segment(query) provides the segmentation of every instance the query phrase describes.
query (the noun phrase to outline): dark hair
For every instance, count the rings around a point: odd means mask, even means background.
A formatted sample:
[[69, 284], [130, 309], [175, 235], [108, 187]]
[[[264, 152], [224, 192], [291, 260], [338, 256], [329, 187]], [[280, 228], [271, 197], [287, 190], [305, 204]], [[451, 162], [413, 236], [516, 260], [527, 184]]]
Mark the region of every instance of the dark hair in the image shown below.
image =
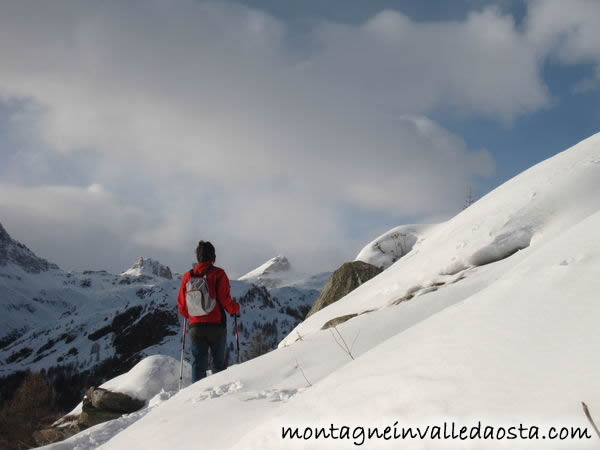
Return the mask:
[[216, 258], [215, 249], [213, 245], [208, 241], [199, 241], [198, 245], [196, 249], [196, 255], [198, 263], [209, 262], [215, 262]]

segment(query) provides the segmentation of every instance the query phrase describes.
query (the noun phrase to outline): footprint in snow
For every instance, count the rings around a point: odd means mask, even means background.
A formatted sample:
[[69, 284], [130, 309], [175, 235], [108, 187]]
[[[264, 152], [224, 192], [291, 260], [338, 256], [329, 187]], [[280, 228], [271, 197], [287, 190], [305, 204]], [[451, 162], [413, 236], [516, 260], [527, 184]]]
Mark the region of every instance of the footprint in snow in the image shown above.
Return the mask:
[[269, 401], [274, 402], [282, 401], [283, 402], [287, 401], [301, 390], [297, 389], [271, 389], [257, 392], [248, 392], [244, 399], [245, 401], [258, 400], [265, 400]]
[[242, 385], [240, 381], [235, 381], [237, 382], [228, 383], [218, 386], [206, 389], [199, 395], [192, 399], [192, 403], [197, 403], [206, 400], [216, 398], [230, 394], [235, 392], [241, 389]]

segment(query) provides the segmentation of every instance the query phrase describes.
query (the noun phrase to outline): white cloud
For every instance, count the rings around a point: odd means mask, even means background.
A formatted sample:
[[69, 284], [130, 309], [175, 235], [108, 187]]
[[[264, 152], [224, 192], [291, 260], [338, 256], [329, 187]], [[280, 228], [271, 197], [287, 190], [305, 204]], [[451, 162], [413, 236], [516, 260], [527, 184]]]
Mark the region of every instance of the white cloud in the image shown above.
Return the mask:
[[150, 213], [133, 206], [125, 204], [113, 195], [104, 191], [100, 184], [80, 188], [69, 186], [47, 186], [25, 187], [12, 184], [0, 183], [0, 208], [3, 224], [11, 235], [29, 246], [41, 256], [72, 269], [72, 261], [76, 258], [79, 270], [92, 268], [96, 269], [121, 267], [132, 263], [131, 255], [142, 249], [135, 246], [132, 238], [139, 230], [156, 222]]
[[548, 100], [545, 87], [540, 78], [535, 49], [517, 29], [511, 16], [503, 15], [496, 9], [489, 8], [479, 12], [471, 12], [465, 22], [415, 23], [399, 12], [385, 11], [358, 27], [327, 24], [321, 27], [319, 34], [323, 48], [316, 66], [326, 76], [336, 77], [341, 72], [345, 74], [339, 81], [339, 88], [363, 98], [367, 102], [377, 102], [406, 113], [425, 112], [435, 108], [452, 107], [470, 114], [482, 114], [509, 120], [521, 114], [536, 110], [547, 105]]
[[598, 87], [600, 80], [600, 27], [598, 27], [598, 19], [600, 15], [600, 2], [593, 0], [571, 0], [567, 2], [559, 0], [530, 0], [527, 27], [527, 38], [534, 43], [541, 56], [550, 58], [565, 64], [577, 64], [586, 63], [595, 65], [595, 71], [593, 77], [582, 80], [574, 87], [575, 91], [582, 92]]
[[[547, 94], [539, 73], [536, 49], [515, 26], [511, 18], [493, 9], [473, 13], [463, 22], [416, 23], [400, 13], [386, 11], [357, 26], [322, 23], [308, 34], [314, 45], [309, 52], [295, 52], [285, 24], [264, 13], [234, 4], [185, 1], [173, 2], [5, 2], [0, 7], [0, 97], [19, 98], [30, 107], [22, 111], [21, 130], [40, 139], [39, 152], [55, 152], [68, 161], [76, 153], [93, 153], [95, 164], [81, 169], [90, 188], [77, 194], [110, 196], [109, 216], [93, 215], [97, 228], [128, 237], [130, 247], [182, 254], [177, 263], [187, 262], [189, 247], [206, 234], [222, 245], [225, 262], [240, 272], [251, 268], [250, 258], [269, 258], [275, 250], [305, 257], [312, 251], [351, 257], [356, 248], [345, 241], [345, 231], [353, 226], [341, 219], [344, 208], [362, 209], [365, 214], [387, 212], [398, 216], [448, 214], [460, 207], [470, 179], [491, 174], [494, 164], [486, 150], [470, 151], [462, 139], [423, 117], [439, 109], [509, 120], [547, 105]], [[75, 202], [66, 217], [83, 227], [90, 226], [87, 205]], [[32, 221], [51, 221], [40, 206], [32, 214], [21, 212]], [[65, 197], [62, 191], [44, 189], [47, 196]], [[13, 203], [11, 216], [15, 222], [20, 207]], [[240, 250], [237, 255], [225, 247], [230, 244]], [[24, 165], [18, 168], [26, 176], [29, 169]], [[73, 260], [84, 253], [74, 249]]]

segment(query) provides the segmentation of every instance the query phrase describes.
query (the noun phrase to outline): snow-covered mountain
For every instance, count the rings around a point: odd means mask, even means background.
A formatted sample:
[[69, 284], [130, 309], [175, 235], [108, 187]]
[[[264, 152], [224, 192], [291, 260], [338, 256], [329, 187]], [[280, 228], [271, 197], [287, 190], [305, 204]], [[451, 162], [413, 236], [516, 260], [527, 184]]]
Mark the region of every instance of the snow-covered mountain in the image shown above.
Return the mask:
[[161, 264], [157, 261], [149, 258], [138, 257], [134, 264], [126, 271], [120, 275], [142, 276], [143, 275], [161, 277], [169, 280], [173, 278], [170, 268]]
[[[103, 442], [102, 449], [148, 448], [189, 448], [191, 424], [200, 424], [211, 433], [202, 433], [202, 446], [221, 449], [348, 448], [363, 445], [373, 448], [596, 448], [599, 443], [580, 406], [585, 401], [598, 422], [600, 415], [599, 365], [600, 325], [600, 133], [516, 176], [447, 222], [422, 231], [409, 252], [382, 273], [337, 302], [307, 318], [284, 339], [277, 350], [198, 382], [145, 413], [139, 420], [116, 427], [108, 422], [53, 448], [92, 448]], [[335, 329], [321, 330], [322, 325], [333, 318], [347, 319]], [[465, 426], [467, 438], [442, 439], [455, 426], [456, 435]], [[572, 437], [576, 427], [584, 437]], [[411, 435], [399, 438], [411, 426]]]
[[[38, 257], [23, 245], [11, 239], [5, 229], [0, 227], [0, 380], [21, 371], [46, 369], [50, 375], [67, 373], [82, 382], [97, 384], [126, 371], [145, 356], [160, 354], [179, 358], [182, 321], [176, 309], [176, 298], [181, 276], [173, 278], [170, 269], [159, 262], [148, 258], [139, 258], [130, 269], [118, 275], [100, 271], [66, 272]], [[271, 349], [301, 321], [319, 293], [322, 286], [284, 286], [270, 289], [234, 279], [231, 283], [233, 297], [242, 305], [242, 315], [239, 322], [242, 360]], [[85, 386], [77, 386], [62, 403], [77, 402]], [[235, 334], [229, 317], [229, 351], [234, 352]], [[231, 354], [230, 360], [235, 361], [235, 355]]]
[[286, 257], [281, 255], [275, 257], [270, 259], [260, 266], [239, 278], [242, 281], [253, 280], [259, 281], [274, 275], [281, 275], [290, 273], [291, 269], [291, 265]]
[[251, 271], [239, 278], [238, 280], [251, 283], [258, 286], [262, 286], [268, 288], [274, 288], [293, 287], [301, 289], [313, 289], [320, 290], [323, 286], [331, 274], [330, 272], [325, 272], [317, 274], [309, 274], [295, 270], [286, 257], [282, 255], [278, 255]]
[[7, 275], [10, 270], [7, 266], [16, 266], [26, 272], [36, 274], [54, 269], [58, 269], [58, 265], [50, 263], [46, 260], [37, 256], [23, 244], [12, 239], [0, 223], [0, 267], [1, 273]]

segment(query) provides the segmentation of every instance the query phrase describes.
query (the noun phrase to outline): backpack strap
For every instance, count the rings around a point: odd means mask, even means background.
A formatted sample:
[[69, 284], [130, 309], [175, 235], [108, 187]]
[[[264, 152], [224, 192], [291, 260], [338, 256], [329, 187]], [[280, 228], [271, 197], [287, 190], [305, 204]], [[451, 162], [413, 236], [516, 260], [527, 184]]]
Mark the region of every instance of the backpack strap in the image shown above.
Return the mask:
[[191, 269], [189, 272], [190, 277], [201, 278], [206, 278], [206, 277], [210, 271], [214, 268], [214, 266], [210, 266], [202, 275], [197, 275], [194, 273], [194, 269]]

